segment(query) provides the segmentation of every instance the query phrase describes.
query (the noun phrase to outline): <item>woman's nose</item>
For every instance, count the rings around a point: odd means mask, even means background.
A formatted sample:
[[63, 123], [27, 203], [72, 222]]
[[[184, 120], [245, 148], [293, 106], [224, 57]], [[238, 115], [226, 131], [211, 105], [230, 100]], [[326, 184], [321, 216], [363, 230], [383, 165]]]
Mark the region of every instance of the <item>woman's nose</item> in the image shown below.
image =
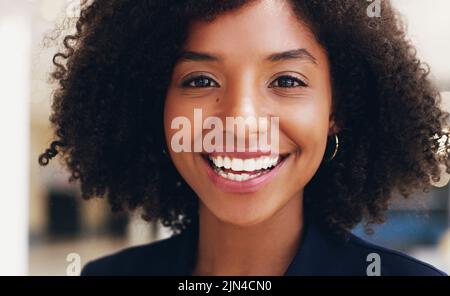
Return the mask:
[[222, 112], [224, 117], [242, 117], [247, 118], [252, 117], [256, 118], [260, 116], [265, 116], [262, 113], [263, 108], [259, 105], [262, 103], [260, 90], [258, 90], [257, 83], [254, 78], [255, 75], [249, 74], [232, 77], [229, 82], [224, 96]]
[[[225, 127], [227, 135], [233, 135], [237, 140], [245, 138], [248, 146], [258, 146], [258, 143], [249, 143], [249, 139], [254, 139], [263, 136], [267, 136], [269, 126], [268, 122], [270, 121], [267, 109], [264, 105], [264, 98], [259, 86], [259, 83], [251, 73], [246, 75], [234, 76], [228, 84], [223, 98], [221, 112], [221, 117], [227, 120], [231, 118], [235, 120], [236, 126], [226, 125]], [[266, 122], [262, 123], [265, 119]]]

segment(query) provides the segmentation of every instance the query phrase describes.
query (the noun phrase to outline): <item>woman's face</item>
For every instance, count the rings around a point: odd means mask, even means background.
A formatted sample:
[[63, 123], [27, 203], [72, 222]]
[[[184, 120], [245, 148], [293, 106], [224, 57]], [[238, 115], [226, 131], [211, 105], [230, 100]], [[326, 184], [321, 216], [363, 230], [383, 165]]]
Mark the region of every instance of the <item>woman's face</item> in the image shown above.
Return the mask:
[[[303, 189], [316, 172], [324, 156], [327, 138], [334, 126], [331, 117], [332, 96], [327, 55], [308, 28], [296, 18], [287, 1], [262, 0], [240, 9], [231, 11], [219, 16], [212, 22], [197, 21], [192, 23], [184, 50], [186, 54], [176, 63], [166, 98], [164, 116], [165, 132], [171, 158], [179, 172], [200, 198], [201, 205], [222, 221], [243, 226], [262, 222], [281, 210], [296, 198], [301, 198]], [[279, 151], [242, 153], [218, 152], [214, 153], [198, 152], [175, 152], [171, 145], [172, 137], [181, 130], [171, 128], [174, 119], [181, 116], [188, 118], [191, 124], [189, 144], [193, 147], [198, 132], [194, 131], [194, 109], [201, 110], [203, 119], [212, 116], [220, 118], [224, 126], [223, 135], [232, 134], [237, 141], [238, 135], [225, 127], [226, 117], [261, 118], [279, 118], [278, 130], [279, 136]], [[249, 138], [251, 133], [248, 129], [244, 136], [247, 150], [262, 147], [250, 147]], [[203, 138], [209, 131], [203, 130]]]

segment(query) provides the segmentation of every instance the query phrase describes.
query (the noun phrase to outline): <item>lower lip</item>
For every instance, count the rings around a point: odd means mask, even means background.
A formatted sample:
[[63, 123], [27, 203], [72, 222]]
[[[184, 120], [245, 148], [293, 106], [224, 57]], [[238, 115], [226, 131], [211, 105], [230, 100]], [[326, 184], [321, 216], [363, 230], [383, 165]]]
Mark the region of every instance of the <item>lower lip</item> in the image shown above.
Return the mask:
[[290, 156], [282, 159], [278, 165], [268, 172], [261, 175], [245, 181], [235, 181], [224, 178], [216, 173], [205, 158], [201, 156], [201, 158], [205, 165], [207, 173], [212, 182], [220, 189], [225, 192], [230, 193], [250, 193], [255, 192], [259, 190], [265, 185], [273, 179], [279, 172], [282, 167]]

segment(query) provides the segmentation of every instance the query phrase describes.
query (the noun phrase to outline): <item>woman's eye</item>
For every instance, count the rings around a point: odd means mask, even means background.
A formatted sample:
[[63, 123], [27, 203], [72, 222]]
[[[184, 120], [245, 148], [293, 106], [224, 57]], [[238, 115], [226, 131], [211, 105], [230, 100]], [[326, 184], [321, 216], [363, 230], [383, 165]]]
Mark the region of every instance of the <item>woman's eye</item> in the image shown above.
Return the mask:
[[200, 88], [215, 87], [219, 87], [218, 83], [216, 82], [212, 79], [206, 76], [202, 76], [204, 75], [188, 79], [182, 83], [182, 87], [189, 88]]
[[307, 87], [308, 85], [303, 81], [302, 80], [292, 76], [285, 75], [279, 77], [271, 83], [269, 87], [279, 87], [284, 88], [303, 87]]

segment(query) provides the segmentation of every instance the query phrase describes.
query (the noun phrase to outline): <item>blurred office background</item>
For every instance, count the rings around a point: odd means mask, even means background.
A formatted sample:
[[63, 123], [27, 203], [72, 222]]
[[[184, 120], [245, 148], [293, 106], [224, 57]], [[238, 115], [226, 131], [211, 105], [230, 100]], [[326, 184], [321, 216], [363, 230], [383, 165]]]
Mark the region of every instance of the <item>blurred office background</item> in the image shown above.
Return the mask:
[[[57, 48], [47, 37], [54, 36], [52, 30], [63, 17], [76, 18], [79, 0], [0, 0], [0, 129], [3, 141], [1, 146], [2, 164], [0, 175], [1, 194], [0, 219], [1, 250], [0, 255], [0, 274], [61, 275], [77, 273], [77, 269], [71, 269], [69, 265], [79, 259], [81, 265], [92, 259], [132, 245], [146, 243], [169, 236], [170, 232], [159, 225], [151, 225], [139, 219], [139, 213], [130, 216], [112, 214], [104, 200], [81, 201], [78, 186], [67, 182], [68, 176], [56, 160], [44, 168], [38, 167], [37, 157], [50, 143], [52, 135], [48, 120], [53, 86], [47, 82], [52, 56]], [[367, 239], [388, 247], [404, 251], [445, 271], [450, 273], [450, 239], [449, 222], [450, 214], [449, 189], [444, 179], [440, 187], [435, 187], [424, 204], [424, 193], [419, 193], [409, 201], [397, 201], [393, 203], [386, 224], [375, 228], [375, 235], [367, 236], [360, 225], [353, 231]], [[433, 79], [442, 93], [446, 106], [450, 110], [450, 17], [450, 0], [394, 0], [394, 4], [401, 12], [408, 25], [409, 36], [417, 46], [419, 54], [430, 65]]]

